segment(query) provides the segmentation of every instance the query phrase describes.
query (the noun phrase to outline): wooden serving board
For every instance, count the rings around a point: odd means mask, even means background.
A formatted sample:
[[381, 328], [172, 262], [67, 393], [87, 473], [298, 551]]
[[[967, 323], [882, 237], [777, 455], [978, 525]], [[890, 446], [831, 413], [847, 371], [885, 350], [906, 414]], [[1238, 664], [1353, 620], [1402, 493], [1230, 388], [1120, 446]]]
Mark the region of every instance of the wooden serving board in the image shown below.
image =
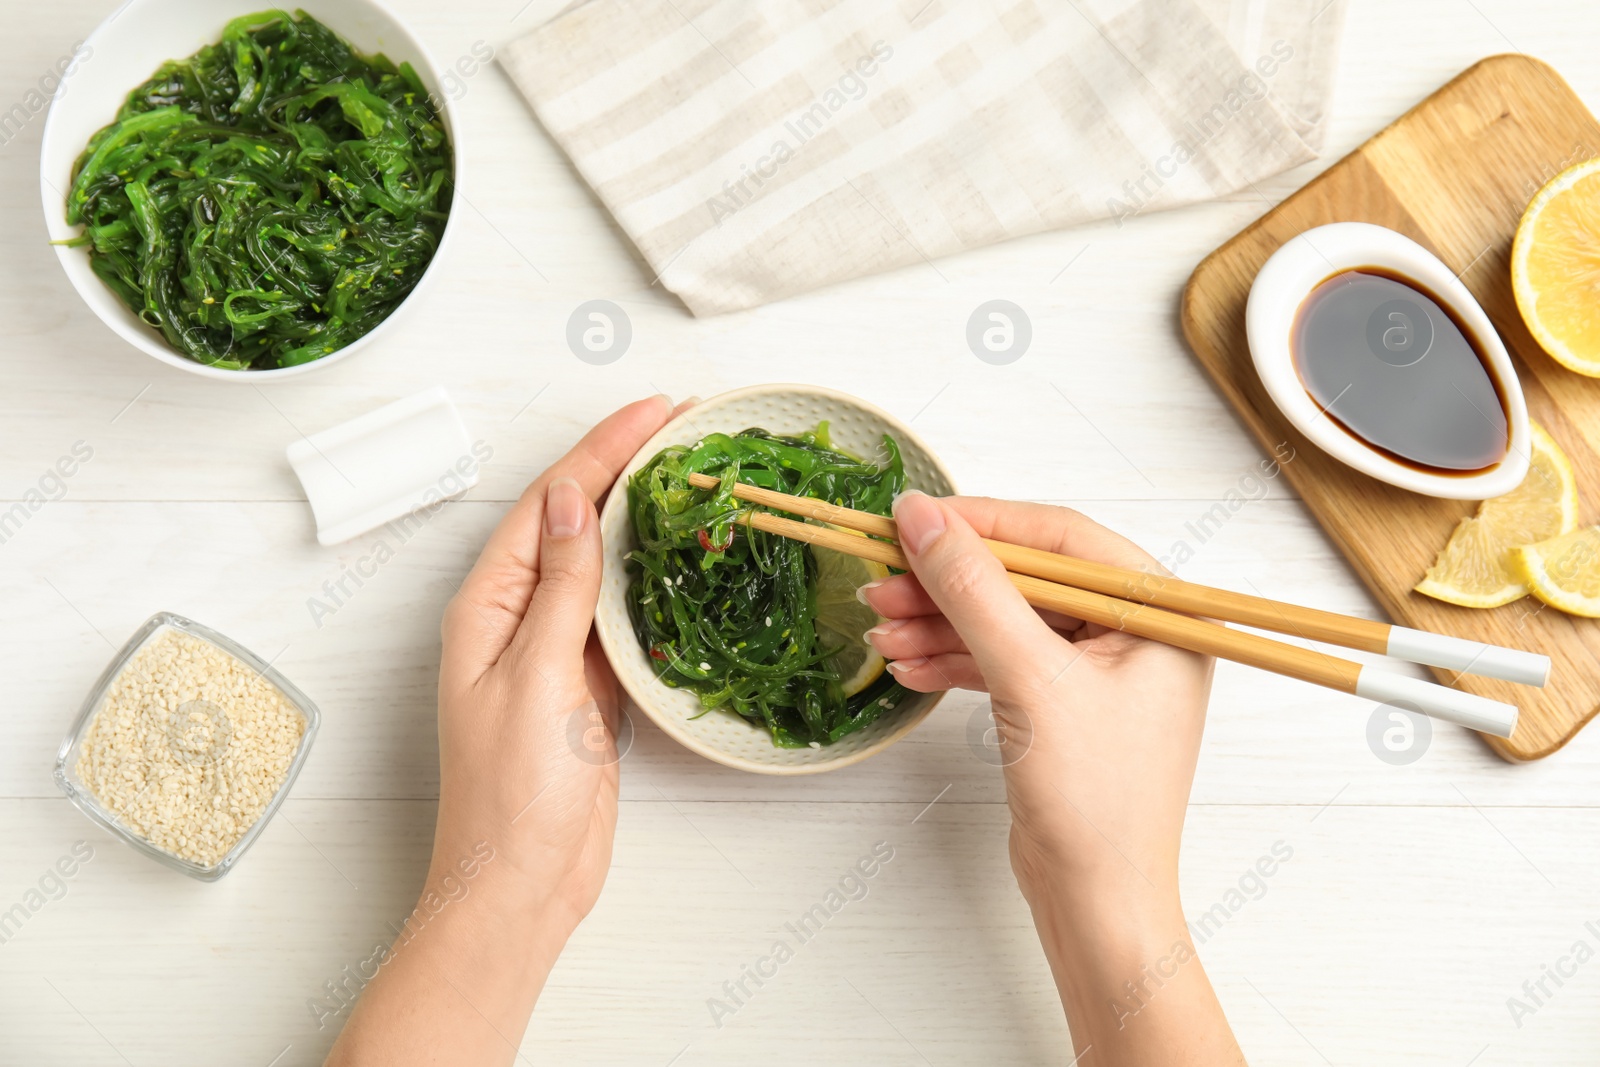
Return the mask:
[[1395, 623], [1546, 653], [1554, 659], [1551, 681], [1543, 690], [1438, 670], [1439, 681], [1521, 707], [1519, 726], [1511, 739], [1485, 738], [1500, 755], [1511, 760], [1536, 760], [1561, 748], [1600, 708], [1600, 621], [1569, 617], [1530, 598], [1490, 611], [1453, 607], [1411, 591], [1459, 520], [1476, 508], [1472, 502], [1438, 500], [1389, 486], [1349, 468], [1317, 449], [1288, 423], [1269, 399], [1251, 362], [1245, 335], [1245, 299], [1259, 267], [1284, 242], [1306, 229], [1335, 221], [1364, 221], [1389, 227], [1421, 242], [1457, 272], [1492, 320], [1515, 362], [1531, 416], [1554, 436], [1576, 466], [1584, 523], [1600, 517], [1600, 381], [1566, 370], [1546, 355], [1521, 321], [1510, 286], [1509, 253], [1516, 225], [1533, 194], [1562, 168], [1600, 154], [1600, 125], [1558, 73], [1527, 55], [1501, 55], [1474, 65], [1206, 258], [1195, 270], [1183, 294], [1182, 327], [1194, 354], [1253, 435], [1270, 453], [1287, 441], [1296, 451], [1283, 473]]

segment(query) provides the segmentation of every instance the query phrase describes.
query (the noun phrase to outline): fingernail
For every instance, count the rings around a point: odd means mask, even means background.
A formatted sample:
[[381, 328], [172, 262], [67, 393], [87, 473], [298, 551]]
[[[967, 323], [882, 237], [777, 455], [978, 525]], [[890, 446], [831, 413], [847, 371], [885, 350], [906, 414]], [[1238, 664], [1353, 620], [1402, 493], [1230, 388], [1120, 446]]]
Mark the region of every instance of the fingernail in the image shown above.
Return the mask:
[[915, 490], [909, 490], [897, 496], [893, 503], [893, 511], [902, 547], [912, 555], [919, 555], [928, 549], [932, 544], [946, 529], [945, 517], [939, 505], [925, 494]]
[[691, 395], [677, 406], [687, 409], [697, 406], [703, 402], [703, 398], [698, 395]]
[[855, 594], [857, 600], [865, 606], [871, 607], [866, 595], [869, 592], [881, 586], [885, 580], [876, 580], [857, 587]]
[[866, 631], [863, 635], [864, 642], [870, 646], [874, 644], [875, 639], [887, 637], [905, 624], [905, 620], [898, 619], [887, 621]]
[[552, 481], [547, 490], [545, 505], [545, 522], [547, 535], [555, 539], [568, 539], [576, 536], [582, 531], [586, 516], [586, 499], [582, 489], [576, 481], [568, 476]]
[[891, 661], [887, 666], [888, 670], [897, 675], [907, 673], [923, 666], [929, 661], [926, 657], [916, 657], [909, 659]]

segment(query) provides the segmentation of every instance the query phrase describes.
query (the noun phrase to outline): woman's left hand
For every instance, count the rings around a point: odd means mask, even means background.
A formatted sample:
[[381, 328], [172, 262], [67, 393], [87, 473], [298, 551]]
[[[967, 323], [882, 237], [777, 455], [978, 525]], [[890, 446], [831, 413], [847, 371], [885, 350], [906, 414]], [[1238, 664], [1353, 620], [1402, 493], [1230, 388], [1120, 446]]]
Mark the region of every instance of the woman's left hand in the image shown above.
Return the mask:
[[483, 840], [494, 849], [499, 883], [511, 882], [530, 908], [555, 908], [574, 925], [594, 906], [608, 869], [617, 811], [618, 772], [615, 742], [619, 718], [616, 682], [591, 630], [601, 579], [601, 544], [596, 507], [629, 459], [671, 417], [671, 401], [660, 395], [625, 407], [596, 426], [578, 445], [531, 484], [492, 535], [444, 614], [439, 699], [441, 786], [433, 865], [442, 874]]
[[328, 1060], [329, 1064], [511, 1064], [545, 978], [572, 930], [597, 902], [609, 865], [618, 811], [617, 684], [591, 632], [603, 565], [596, 507], [629, 460], [673, 414], [671, 401], [661, 395], [629, 405], [604, 420], [526, 490], [494, 532], [445, 612], [439, 689], [440, 795], [432, 863], [418, 906], [400, 925], [398, 938], [388, 950]]

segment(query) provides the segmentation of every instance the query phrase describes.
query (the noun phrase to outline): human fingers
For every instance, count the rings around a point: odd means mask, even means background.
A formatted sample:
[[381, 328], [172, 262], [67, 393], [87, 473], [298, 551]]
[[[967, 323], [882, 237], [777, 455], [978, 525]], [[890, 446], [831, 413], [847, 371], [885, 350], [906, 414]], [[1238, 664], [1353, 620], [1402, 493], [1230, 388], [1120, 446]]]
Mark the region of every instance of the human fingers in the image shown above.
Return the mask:
[[514, 669], [524, 663], [543, 674], [542, 665], [579, 664], [592, 624], [601, 580], [602, 556], [596, 509], [584, 487], [574, 478], [562, 476], [550, 482], [545, 491], [542, 534], [539, 540], [538, 580], [526, 612], [507, 651]]
[[895, 680], [908, 689], [919, 692], [937, 692], [957, 688], [986, 692], [988, 687], [976, 660], [968, 653], [947, 653], [924, 658], [920, 657], [890, 662], [887, 667]]
[[1002, 670], [1022, 680], [1055, 658], [1060, 641], [1021, 596], [1000, 563], [961, 515], [942, 502], [917, 491], [898, 496], [893, 507], [901, 544], [913, 572], [942, 613], [959, 632], [984, 673]]
[[928, 594], [914, 574], [905, 573], [867, 583], [858, 589], [858, 598], [882, 617], [890, 619], [908, 618], [938, 613], [938, 606]]
[[666, 396], [656, 396], [627, 405], [598, 424], [574, 448], [531, 484], [495, 529], [445, 613], [443, 632], [450, 664], [476, 676], [498, 660], [518, 629], [538, 580], [539, 535], [547, 486], [558, 477], [574, 478], [591, 500], [601, 496], [640, 447], [667, 421], [672, 405]]
[[888, 660], [905, 660], [947, 653], [971, 654], [969, 650], [954, 626], [943, 615], [936, 614], [908, 619], [890, 619], [867, 631], [864, 636], [872, 647]]
[[1169, 573], [1156, 559], [1133, 542], [1073, 509], [1030, 502], [1011, 501], [982, 497], [952, 497], [944, 499], [947, 505], [962, 516], [981, 537], [1139, 570], [1154, 569], [1154, 573], [1165, 575]]
[[[858, 590], [859, 598], [879, 615], [887, 619], [906, 619], [939, 613], [939, 607], [928, 594], [914, 574], [907, 573], [893, 576], [864, 585]], [[1052, 629], [1067, 633], [1074, 633], [1082, 627], [1082, 621], [1053, 611], [1034, 609]]]

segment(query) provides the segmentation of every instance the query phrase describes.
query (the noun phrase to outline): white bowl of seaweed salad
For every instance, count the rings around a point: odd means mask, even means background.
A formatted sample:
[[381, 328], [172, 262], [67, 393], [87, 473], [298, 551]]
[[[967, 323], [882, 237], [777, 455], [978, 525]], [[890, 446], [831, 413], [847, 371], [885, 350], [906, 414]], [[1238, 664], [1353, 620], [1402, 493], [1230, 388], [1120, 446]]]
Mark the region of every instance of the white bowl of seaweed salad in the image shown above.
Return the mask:
[[51, 104], [41, 147], [41, 190], [49, 233], [70, 280], [91, 309], [124, 340], [167, 364], [209, 377], [253, 381], [297, 375], [347, 357], [391, 329], [400, 308], [414, 303], [451, 231], [450, 208], [460, 167], [450, 106], [432, 58], [392, 13], [374, 0], [321, 0], [313, 11], [261, 10], [249, 0], [129, 0], [91, 34]]
[[598, 637], [624, 689], [641, 711], [680, 744], [718, 763], [758, 773], [794, 776], [841, 769], [866, 759], [907, 736], [942, 696], [906, 691], [880, 664], [863, 666], [843, 644], [829, 641], [828, 604], [864, 611], [852, 590], [829, 593], [830, 564], [815, 549], [743, 527], [720, 491], [689, 489], [687, 475], [737, 472], [735, 478], [882, 514], [903, 487], [945, 496], [955, 491], [950, 473], [908, 426], [856, 397], [812, 386], [771, 384], [721, 394], [679, 415], [642, 447], [612, 490], [601, 516], [605, 571], [595, 622]]

